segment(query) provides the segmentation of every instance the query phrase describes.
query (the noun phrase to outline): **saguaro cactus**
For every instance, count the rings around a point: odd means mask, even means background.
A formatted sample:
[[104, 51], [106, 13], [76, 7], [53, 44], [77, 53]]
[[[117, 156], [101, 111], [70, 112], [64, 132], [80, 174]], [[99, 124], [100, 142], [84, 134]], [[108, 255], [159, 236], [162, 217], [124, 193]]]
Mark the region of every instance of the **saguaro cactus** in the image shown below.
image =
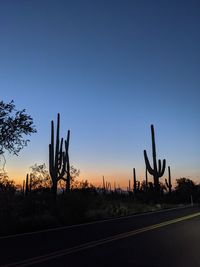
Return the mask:
[[152, 151], [153, 163], [153, 167], [151, 167], [147, 154], [146, 150], [144, 150], [144, 156], [146, 167], [148, 171], [152, 176], [153, 174], [154, 181], [154, 185], [155, 189], [159, 191], [160, 188], [159, 183], [159, 178], [162, 177], [165, 171], [166, 164], [166, 160], [164, 158], [163, 163], [164, 164], [161, 164], [161, 160], [159, 158], [158, 162], [158, 166], [157, 164], [156, 151], [155, 136], [154, 131], [154, 127], [155, 126], [151, 125], [151, 129], [152, 143]]
[[134, 167], [133, 170], [133, 190], [135, 195], [137, 191], [137, 185], [136, 176], [136, 172]]
[[[69, 137], [70, 133], [68, 130], [68, 137], [66, 142], [65, 140], [65, 147], [66, 151], [64, 153], [63, 150], [63, 139], [62, 137], [60, 141], [60, 135], [59, 137], [60, 131], [60, 115], [58, 112], [57, 119], [56, 142], [55, 147], [54, 149], [54, 123], [55, 122], [51, 121], [51, 142], [49, 145], [49, 170], [52, 181], [52, 191], [55, 197], [57, 193], [57, 184], [60, 179], [64, 179], [64, 175], [67, 173], [66, 169], [66, 165], [68, 165], [67, 168], [68, 172], [69, 164], [69, 157], [68, 153], [69, 141]], [[70, 175], [67, 175], [68, 179], [69, 179]]]
[[27, 197], [29, 190], [29, 174], [26, 175], [25, 189], [25, 194]]
[[167, 187], [169, 191], [169, 194], [171, 194], [172, 185], [171, 182], [171, 173], [170, 166], [168, 166], [168, 182], [166, 178], [165, 181]]

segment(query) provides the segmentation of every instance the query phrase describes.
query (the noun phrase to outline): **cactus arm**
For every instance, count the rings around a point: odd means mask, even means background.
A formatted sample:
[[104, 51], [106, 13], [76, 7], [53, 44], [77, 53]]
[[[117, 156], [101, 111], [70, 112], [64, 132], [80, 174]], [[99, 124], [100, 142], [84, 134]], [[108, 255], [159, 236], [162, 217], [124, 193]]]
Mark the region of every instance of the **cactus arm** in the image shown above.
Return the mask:
[[60, 169], [62, 164], [63, 158], [63, 154], [62, 150], [63, 144], [63, 138], [61, 138], [60, 148], [59, 152], [58, 163], [58, 169]]
[[169, 190], [169, 194], [171, 194], [172, 185], [171, 182], [171, 173], [170, 166], [168, 166], [168, 179], [169, 183], [168, 181], [169, 187], [168, 185]]
[[146, 167], [148, 171], [151, 175], [154, 175], [154, 171], [152, 167], [150, 165], [149, 160], [145, 149], [144, 151], [144, 156]]
[[166, 160], [164, 158], [163, 162], [162, 169], [160, 173], [159, 172], [159, 177], [162, 177], [164, 174], [166, 166]]
[[152, 141], [152, 150], [153, 164], [154, 173], [157, 173], [157, 168], [156, 153], [156, 149], [155, 138], [154, 127], [155, 126], [151, 125], [151, 129]]
[[55, 157], [55, 171], [58, 172], [58, 165], [59, 149], [59, 139], [60, 123], [60, 115], [58, 112], [57, 119], [57, 125], [56, 138], [56, 142]]
[[54, 164], [54, 160], [53, 158], [54, 150], [51, 143], [50, 145], [49, 143], [49, 171], [53, 181], [54, 179], [55, 181], [55, 177]]
[[161, 172], [161, 160], [159, 158], [158, 163], [158, 174], [162, 173]]
[[52, 120], [51, 125], [51, 149], [52, 163], [52, 167], [54, 167], [54, 123]]
[[69, 150], [69, 146], [70, 134], [70, 130], [68, 130], [66, 144], [66, 146], [65, 147], [67, 152]]
[[70, 173], [70, 169], [69, 154], [69, 146], [70, 134], [70, 130], [68, 130], [67, 139], [65, 143], [65, 153], [66, 157], [67, 171], [67, 177], [66, 186], [66, 190], [69, 191], [70, 189], [70, 184], [71, 180]]
[[171, 185], [172, 187], [171, 182], [171, 173], [170, 166], [168, 166], [168, 173], [169, 181], [169, 185]]
[[66, 172], [66, 159], [67, 161], [66, 157], [66, 153], [63, 152], [63, 157], [62, 155], [63, 158], [62, 167], [59, 173], [58, 180], [60, 180], [61, 179], [66, 181], [66, 178], [65, 180], [64, 176]]

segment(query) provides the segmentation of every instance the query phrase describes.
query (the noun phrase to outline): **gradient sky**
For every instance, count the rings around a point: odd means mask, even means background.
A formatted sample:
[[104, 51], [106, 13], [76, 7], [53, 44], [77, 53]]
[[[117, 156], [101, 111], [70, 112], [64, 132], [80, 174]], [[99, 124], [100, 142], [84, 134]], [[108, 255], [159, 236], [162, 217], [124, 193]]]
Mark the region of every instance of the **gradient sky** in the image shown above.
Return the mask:
[[132, 176], [132, 167], [136, 168], [138, 179], [144, 178], [144, 168], [143, 149], [147, 149], [151, 160], [151, 145], [150, 124], [154, 124], [155, 128], [158, 158], [166, 159], [171, 168], [173, 179], [185, 176], [200, 182], [200, 78], [200, 2], [192, 0], [185, 1], [167, 0], [104, 0], [79, 1], [43, 0], [0, 1], [0, 85], [1, 99], [6, 102], [13, 99], [18, 109], [25, 109], [33, 118], [38, 132], [30, 137], [31, 142], [18, 156], [6, 155], [7, 161], [6, 169], [10, 177], [21, 181], [30, 170], [30, 166], [36, 163], [48, 163], [48, 146], [50, 139], [50, 121], [56, 118], [57, 111], [61, 113], [61, 132], [64, 137], [69, 129], [71, 130], [70, 155], [71, 163], [81, 170], [81, 178], [100, 183], [103, 174], [108, 181], [115, 181], [124, 186]]

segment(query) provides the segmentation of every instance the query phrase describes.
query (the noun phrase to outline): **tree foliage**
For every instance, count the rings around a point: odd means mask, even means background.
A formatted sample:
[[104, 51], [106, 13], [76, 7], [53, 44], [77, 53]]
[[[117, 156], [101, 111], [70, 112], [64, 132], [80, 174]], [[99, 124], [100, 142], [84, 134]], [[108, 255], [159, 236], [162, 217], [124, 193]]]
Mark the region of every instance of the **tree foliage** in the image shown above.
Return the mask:
[[14, 193], [16, 191], [16, 187], [14, 181], [9, 179], [8, 175], [6, 174], [8, 173], [2, 172], [0, 174], [0, 192], [10, 192]]
[[29, 140], [28, 139], [24, 139], [24, 135], [29, 135], [36, 132], [35, 126], [33, 124], [33, 120], [31, 116], [26, 114], [25, 109], [21, 110], [22, 111], [17, 111], [15, 107], [14, 101], [12, 100], [11, 102], [6, 104], [2, 101], [0, 101], [0, 155], [4, 153], [5, 151], [6, 150], [11, 153], [18, 155], [19, 151], [25, 146], [26, 146]]
[[187, 178], [183, 177], [183, 178], [176, 179], [176, 182], [177, 184], [175, 188], [176, 192], [178, 196], [179, 200], [184, 201], [189, 201], [191, 196], [195, 196], [197, 192], [197, 187], [193, 181]]
[[46, 189], [51, 187], [51, 179], [49, 174], [46, 168], [46, 165], [44, 164], [39, 164], [41, 165], [36, 164], [30, 167], [31, 169], [30, 177], [31, 183], [31, 189], [34, 190], [39, 190]]
[[[78, 178], [80, 174], [80, 170], [75, 167], [76, 166], [71, 165], [70, 168], [70, 179], [71, 187], [72, 189], [77, 188], [78, 181], [75, 179]], [[59, 187], [64, 191], [66, 187], [66, 178], [67, 174], [65, 173], [64, 179], [60, 180], [59, 183]]]

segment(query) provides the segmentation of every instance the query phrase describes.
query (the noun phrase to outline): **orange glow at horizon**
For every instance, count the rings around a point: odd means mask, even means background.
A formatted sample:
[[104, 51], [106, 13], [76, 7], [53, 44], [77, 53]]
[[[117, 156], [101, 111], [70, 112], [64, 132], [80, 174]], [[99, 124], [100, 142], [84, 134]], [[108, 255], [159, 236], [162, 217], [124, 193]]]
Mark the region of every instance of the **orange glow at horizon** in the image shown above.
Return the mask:
[[[112, 188], [114, 188], [114, 184], [118, 187], [119, 187], [126, 190], [128, 186], [129, 182], [129, 178], [131, 182], [131, 188], [133, 185], [133, 178], [130, 172], [129, 173], [123, 172], [122, 172], [117, 175], [113, 172], [114, 173], [107, 173], [100, 175], [99, 173], [84, 171], [80, 171], [80, 176], [76, 179], [80, 181], [84, 180], [88, 180], [88, 182], [97, 187], [101, 187], [103, 183], [103, 175], [106, 182], [110, 183]], [[26, 174], [29, 173], [24, 170], [20, 169], [16, 169], [8, 168], [10, 169], [6, 169], [8, 175], [10, 179], [14, 180], [16, 184], [22, 185], [23, 181], [24, 179], [25, 181]], [[137, 180], [140, 181], [144, 180], [144, 176], [138, 173], [137, 176]], [[181, 177], [180, 174], [179, 176], [173, 177], [173, 183], [175, 186], [175, 181], [176, 179]], [[162, 177], [161, 181], [164, 182], [164, 178], [167, 178], [167, 171], [163, 177]], [[149, 175], [149, 181], [152, 181], [152, 176]], [[198, 182], [197, 180], [194, 182]]]

